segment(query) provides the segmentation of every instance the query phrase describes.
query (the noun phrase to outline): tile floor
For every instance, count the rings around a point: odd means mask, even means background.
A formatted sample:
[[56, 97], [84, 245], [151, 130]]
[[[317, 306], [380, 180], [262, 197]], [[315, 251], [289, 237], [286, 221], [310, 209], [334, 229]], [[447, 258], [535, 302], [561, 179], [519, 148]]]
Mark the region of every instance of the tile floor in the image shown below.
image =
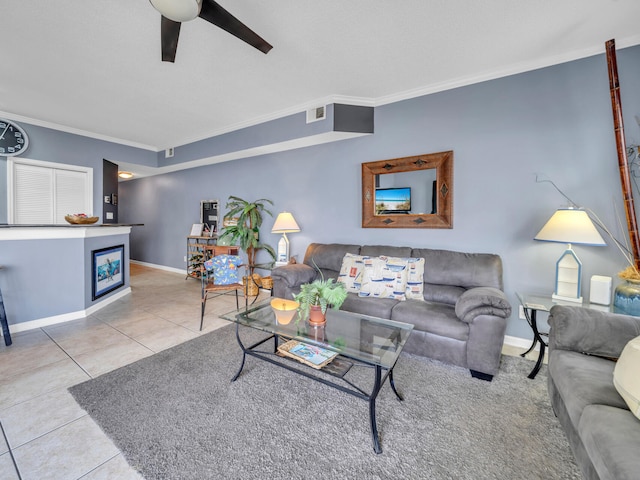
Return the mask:
[[124, 480], [141, 478], [126, 462], [118, 450], [67, 391], [69, 387], [228, 324], [217, 316], [236, 308], [233, 297], [220, 297], [208, 304], [203, 331], [199, 333], [200, 311], [200, 283], [183, 275], [131, 264], [131, 294], [84, 319], [14, 334], [12, 346], [6, 347], [0, 339], [0, 480], [81, 479], [85, 480], [112, 479]]
[[[120, 452], [67, 391], [69, 387], [228, 324], [217, 316], [236, 308], [233, 297], [220, 297], [207, 306], [203, 331], [199, 333], [200, 301], [200, 283], [178, 274], [131, 264], [131, 294], [84, 319], [37, 329], [12, 335], [14, 345], [7, 347], [0, 340], [0, 479], [7, 480], [101, 480], [125, 480], [141, 478], [126, 462]], [[521, 350], [505, 347], [504, 354], [517, 355]]]

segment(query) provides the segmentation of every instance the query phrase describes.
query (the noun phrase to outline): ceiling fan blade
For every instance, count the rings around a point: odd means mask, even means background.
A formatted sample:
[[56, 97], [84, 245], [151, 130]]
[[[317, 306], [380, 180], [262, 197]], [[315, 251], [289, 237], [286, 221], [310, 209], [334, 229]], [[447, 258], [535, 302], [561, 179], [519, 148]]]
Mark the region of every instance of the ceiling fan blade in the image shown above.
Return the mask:
[[203, 0], [202, 7], [199, 16], [205, 20], [219, 27], [266, 54], [273, 48], [271, 45], [214, 1], [212, 0]]
[[181, 26], [181, 22], [176, 22], [167, 18], [162, 15], [161, 22], [161, 35], [162, 57], [162, 61], [170, 62], [174, 62], [177, 48], [179, 35]]

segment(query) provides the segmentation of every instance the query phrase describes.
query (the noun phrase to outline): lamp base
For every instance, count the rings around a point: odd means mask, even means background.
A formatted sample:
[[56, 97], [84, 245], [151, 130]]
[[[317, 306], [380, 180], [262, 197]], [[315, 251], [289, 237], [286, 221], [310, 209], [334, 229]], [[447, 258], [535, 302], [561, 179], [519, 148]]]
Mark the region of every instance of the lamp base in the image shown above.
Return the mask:
[[583, 304], [583, 297], [581, 296], [576, 298], [574, 297], [569, 297], [558, 295], [554, 293], [553, 295], [552, 293], [552, 300], [567, 302]]

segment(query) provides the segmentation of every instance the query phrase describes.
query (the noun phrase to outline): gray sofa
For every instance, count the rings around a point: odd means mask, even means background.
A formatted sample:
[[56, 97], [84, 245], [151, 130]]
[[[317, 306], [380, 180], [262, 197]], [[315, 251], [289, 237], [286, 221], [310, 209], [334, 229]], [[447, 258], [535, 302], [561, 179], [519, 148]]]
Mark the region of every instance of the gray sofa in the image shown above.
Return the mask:
[[272, 271], [274, 296], [289, 299], [298, 292], [301, 284], [310, 282], [320, 277], [317, 266], [325, 278], [337, 279], [345, 253], [375, 257], [380, 256], [425, 258], [424, 289], [424, 301], [412, 299], [402, 301], [389, 298], [363, 298], [351, 292], [341, 309], [348, 311], [414, 324], [414, 329], [405, 347], [405, 351], [429, 357], [469, 369], [474, 377], [489, 380], [498, 372], [507, 320], [511, 312], [511, 308], [503, 292], [502, 263], [499, 255], [489, 254], [465, 253], [442, 250], [391, 246], [365, 246], [342, 244], [323, 244], [313, 243], [307, 249], [303, 263], [278, 267]]
[[613, 384], [614, 359], [618, 358], [627, 342], [640, 335], [640, 318], [610, 313], [581, 307], [556, 305], [550, 310], [549, 323], [551, 327], [549, 336], [548, 389], [554, 411], [567, 436], [577, 462], [585, 479], [640, 479], [640, 422], [630, 411]]

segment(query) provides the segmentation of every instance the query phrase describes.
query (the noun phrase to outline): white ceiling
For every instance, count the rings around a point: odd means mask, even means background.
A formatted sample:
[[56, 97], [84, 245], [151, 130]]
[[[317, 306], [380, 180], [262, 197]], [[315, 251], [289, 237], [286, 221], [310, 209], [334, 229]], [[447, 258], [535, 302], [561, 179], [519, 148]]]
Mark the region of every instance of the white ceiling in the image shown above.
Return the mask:
[[617, 48], [640, 44], [640, 0], [219, 0], [220, 4], [275, 47], [267, 56], [200, 18], [183, 24], [175, 64], [160, 61], [160, 15], [147, 0], [3, 0], [0, 4], [0, 31], [4, 42], [0, 52], [0, 115], [11, 118], [159, 151], [332, 101], [375, 106], [427, 93], [567, 61], [604, 52], [604, 42], [614, 37]]

